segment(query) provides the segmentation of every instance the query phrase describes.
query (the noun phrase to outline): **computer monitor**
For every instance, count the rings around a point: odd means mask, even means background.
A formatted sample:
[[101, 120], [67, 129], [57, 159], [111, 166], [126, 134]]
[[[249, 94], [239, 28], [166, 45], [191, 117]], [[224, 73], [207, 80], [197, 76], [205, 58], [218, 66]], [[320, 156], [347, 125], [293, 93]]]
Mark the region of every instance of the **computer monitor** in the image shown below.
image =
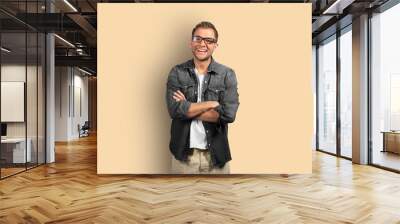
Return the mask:
[[7, 136], [7, 124], [5, 123], [1, 123], [1, 134], [2, 138], [3, 136]]

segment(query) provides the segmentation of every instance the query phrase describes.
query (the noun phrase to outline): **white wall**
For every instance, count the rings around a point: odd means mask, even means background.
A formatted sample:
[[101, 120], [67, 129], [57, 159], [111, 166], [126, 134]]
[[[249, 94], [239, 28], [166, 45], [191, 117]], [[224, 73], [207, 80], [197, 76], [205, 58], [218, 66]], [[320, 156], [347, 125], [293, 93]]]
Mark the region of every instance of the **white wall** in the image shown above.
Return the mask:
[[[76, 73], [77, 70], [75, 70], [74, 81], [74, 87], [75, 93], [74, 91], [75, 106], [73, 110], [75, 111], [74, 118], [73, 116], [72, 123], [72, 130], [71, 134], [76, 138], [79, 137], [78, 129], [77, 128], [78, 124], [83, 125], [85, 121], [88, 121], [88, 77], [86, 76], [82, 76], [80, 75], [84, 73]], [[78, 110], [81, 109], [81, 112]]]
[[[2, 65], [1, 68], [1, 81], [20, 81], [25, 82], [26, 68], [24, 63], [24, 65], [14, 64], [10, 64], [6, 65]], [[7, 122], [7, 137], [25, 137], [25, 126], [26, 126], [24, 122]], [[28, 66], [28, 74], [31, 74], [30, 70], [32, 70], [32, 66]], [[7, 108], [2, 108], [3, 111]]]
[[69, 68], [67, 67], [56, 67], [55, 70], [55, 141], [68, 141], [68, 128], [69, 130], [68, 121], [69, 113], [68, 108], [69, 110], [69, 104], [68, 102], [69, 98], [68, 94], [69, 90], [68, 91], [70, 81]]
[[[29, 85], [36, 85], [36, 82], [32, 76], [36, 76], [36, 66], [29, 66], [25, 67], [25, 65], [15, 64], [6, 64], [1, 66], [1, 81], [6, 82], [11, 81], [26, 82], [26, 73], [28, 76]], [[27, 95], [28, 99], [27, 106], [32, 108], [27, 108], [28, 132], [28, 137], [32, 137], [29, 135], [34, 133], [36, 137], [36, 123], [37, 117], [36, 113], [32, 112], [36, 110], [36, 92], [36, 88], [27, 88]], [[7, 122], [7, 137], [25, 137], [25, 122]], [[32, 102], [35, 103], [34, 105], [28, 105]], [[8, 108], [2, 108], [2, 110], [6, 110]]]
[[[79, 138], [78, 128], [78, 124], [83, 125], [88, 119], [88, 77], [78, 70], [78, 69], [70, 67], [56, 67], [55, 102], [55, 118], [56, 122], [55, 141], [67, 141]], [[80, 104], [81, 106], [81, 114], [79, 108]]]

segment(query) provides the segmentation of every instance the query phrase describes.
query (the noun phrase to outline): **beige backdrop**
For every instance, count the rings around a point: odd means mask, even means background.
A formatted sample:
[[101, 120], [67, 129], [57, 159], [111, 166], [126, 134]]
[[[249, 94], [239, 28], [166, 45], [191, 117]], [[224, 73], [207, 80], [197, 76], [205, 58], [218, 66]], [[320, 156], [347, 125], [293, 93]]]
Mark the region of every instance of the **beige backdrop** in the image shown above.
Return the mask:
[[233, 68], [237, 73], [240, 105], [235, 122], [229, 126], [229, 137], [232, 157], [231, 166], [231, 173], [240, 174], [291, 173], [311, 173], [313, 117], [311, 55], [311, 4], [268, 4], [258, 3], [230, 4], [162, 4], [151, 3], [135, 4], [109, 4], [98, 4], [98, 174], [143, 174], [168, 173], [170, 167], [169, 136], [170, 121], [166, 107], [165, 98], [166, 81], [168, 73], [173, 66], [191, 58], [189, 43], [192, 29], [199, 21], [206, 20], [213, 22], [220, 33], [219, 45], [214, 55], [216, 60]]

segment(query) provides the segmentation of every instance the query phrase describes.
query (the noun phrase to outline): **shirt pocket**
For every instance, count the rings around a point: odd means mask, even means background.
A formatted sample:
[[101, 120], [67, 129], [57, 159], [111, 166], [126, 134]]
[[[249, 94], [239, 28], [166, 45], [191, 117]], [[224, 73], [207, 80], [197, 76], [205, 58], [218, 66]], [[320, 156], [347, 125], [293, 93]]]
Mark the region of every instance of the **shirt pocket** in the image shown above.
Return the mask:
[[205, 97], [207, 101], [216, 101], [221, 102], [223, 99], [224, 90], [223, 88], [215, 87], [217, 88], [212, 87], [208, 87], [205, 91]]
[[195, 98], [195, 85], [191, 84], [187, 84], [189, 85], [184, 85], [181, 87], [181, 91], [185, 96], [186, 100], [192, 102], [196, 102], [197, 100]]

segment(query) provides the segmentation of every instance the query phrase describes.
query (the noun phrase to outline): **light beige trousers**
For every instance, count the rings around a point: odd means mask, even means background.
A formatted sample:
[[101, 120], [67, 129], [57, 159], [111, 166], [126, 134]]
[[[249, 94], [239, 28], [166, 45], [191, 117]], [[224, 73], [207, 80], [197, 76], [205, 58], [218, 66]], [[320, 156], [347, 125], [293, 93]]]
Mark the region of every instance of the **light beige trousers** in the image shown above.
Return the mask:
[[172, 156], [171, 174], [229, 174], [230, 172], [229, 162], [225, 164], [224, 168], [214, 167], [212, 165], [211, 158], [209, 150], [193, 149], [193, 154], [188, 156], [188, 161], [184, 162], [177, 160]]

